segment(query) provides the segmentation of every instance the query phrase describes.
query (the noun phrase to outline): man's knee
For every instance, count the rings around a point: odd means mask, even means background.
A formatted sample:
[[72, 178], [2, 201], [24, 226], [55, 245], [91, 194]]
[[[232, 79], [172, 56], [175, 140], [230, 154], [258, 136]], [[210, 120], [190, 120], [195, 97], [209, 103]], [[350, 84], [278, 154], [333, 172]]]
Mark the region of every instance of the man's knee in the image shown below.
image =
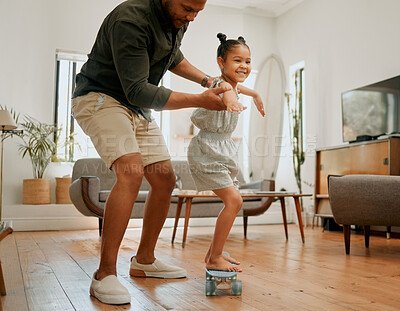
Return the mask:
[[135, 184], [139, 186], [141, 185], [144, 174], [143, 164], [142, 163], [140, 154], [129, 154], [123, 156], [119, 158], [113, 163], [112, 168], [117, 178], [117, 182], [123, 183], [127, 183], [131, 185]]
[[172, 192], [176, 185], [176, 176], [173, 170], [172, 170], [165, 174], [165, 179], [166, 189], [170, 192]]
[[171, 193], [175, 187], [176, 183], [176, 176], [172, 167], [169, 163], [156, 163], [146, 167], [146, 176], [152, 188], [169, 193]]

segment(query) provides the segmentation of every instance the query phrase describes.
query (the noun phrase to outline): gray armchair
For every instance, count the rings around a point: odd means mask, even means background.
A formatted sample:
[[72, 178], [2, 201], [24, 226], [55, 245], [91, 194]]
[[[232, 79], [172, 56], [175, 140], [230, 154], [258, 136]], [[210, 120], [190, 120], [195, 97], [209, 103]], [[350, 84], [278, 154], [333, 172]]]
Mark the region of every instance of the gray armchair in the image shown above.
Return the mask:
[[356, 175], [334, 176], [332, 175], [328, 177], [328, 188], [330, 204], [335, 221], [343, 227], [346, 254], [350, 254], [350, 225], [357, 225], [364, 226], [365, 244], [365, 248], [369, 247], [370, 225], [383, 226], [400, 226], [400, 176], [366, 175]]
[[[70, 188], [70, 194], [71, 200], [75, 206], [83, 215], [97, 217], [99, 218], [99, 234], [101, 235], [104, 206], [111, 189], [115, 182], [115, 176], [113, 172], [107, 168], [103, 161], [99, 158], [89, 158], [77, 160], [73, 167], [72, 180]], [[217, 217], [220, 211], [224, 207], [222, 201], [218, 198], [197, 198], [193, 201], [190, 218], [213, 217]], [[243, 207], [238, 216], [244, 216], [244, 232], [246, 237], [247, 227], [247, 217], [253, 215], [258, 215], [266, 211], [272, 203], [272, 199], [257, 199], [245, 199]], [[185, 190], [191, 190], [195, 189], [195, 185], [191, 175], [187, 161], [179, 161], [173, 160], [172, 164], [177, 180], [177, 188]], [[144, 178], [131, 215], [132, 219], [143, 218], [144, 210], [145, 203], [150, 186], [145, 178]], [[246, 184], [241, 173], [238, 177], [242, 189], [274, 190], [274, 182], [269, 180], [264, 180]], [[178, 199], [173, 197], [167, 218], [175, 218]], [[180, 217], [184, 217], [183, 209]]]

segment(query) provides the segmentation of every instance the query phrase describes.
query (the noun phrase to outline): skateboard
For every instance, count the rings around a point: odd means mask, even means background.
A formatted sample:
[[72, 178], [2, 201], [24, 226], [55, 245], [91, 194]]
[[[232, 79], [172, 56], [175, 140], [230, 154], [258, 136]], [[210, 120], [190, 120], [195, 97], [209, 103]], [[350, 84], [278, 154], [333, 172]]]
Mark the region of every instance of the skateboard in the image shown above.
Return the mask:
[[[206, 296], [215, 296], [218, 294], [223, 293], [233, 295], [242, 295], [242, 281], [237, 279], [238, 271], [226, 271], [220, 270], [206, 269], [206, 283], [205, 290]], [[229, 252], [222, 252], [226, 255], [229, 256]]]
[[242, 280], [237, 280], [237, 276], [238, 272], [232, 271], [210, 270], [206, 269], [206, 283], [205, 290], [206, 296], [215, 296], [221, 292], [232, 295], [242, 295]]
[[[226, 271], [218, 270], [206, 269], [206, 283], [205, 290], [206, 296], [214, 296], [221, 292], [232, 295], [242, 295], [242, 281], [237, 279], [238, 271]], [[223, 252], [223, 254], [229, 256], [229, 252]]]

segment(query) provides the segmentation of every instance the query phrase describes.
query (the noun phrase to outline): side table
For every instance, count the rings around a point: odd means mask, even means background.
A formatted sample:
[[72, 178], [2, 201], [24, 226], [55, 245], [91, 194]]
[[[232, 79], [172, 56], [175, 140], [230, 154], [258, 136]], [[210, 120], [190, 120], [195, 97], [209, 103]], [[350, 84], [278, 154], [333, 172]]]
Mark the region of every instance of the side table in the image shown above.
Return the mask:
[[[285, 233], [286, 239], [288, 239], [287, 221], [286, 217], [285, 202], [285, 197], [293, 197], [295, 204], [296, 212], [299, 224], [299, 228], [302, 241], [304, 244], [305, 240], [301, 212], [302, 208], [301, 207], [299, 198], [308, 196], [312, 196], [312, 194], [304, 194], [284, 192], [262, 191], [258, 191], [260, 192], [248, 193], [250, 192], [242, 193], [241, 194], [243, 198], [262, 198], [266, 197], [271, 198], [276, 198], [280, 200]], [[203, 193], [192, 190], [182, 190], [171, 195], [178, 198], [178, 203], [177, 207], [173, 232], [171, 243], [174, 243], [178, 222], [183, 204], [185, 202], [186, 209], [185, 210], [185, 218], [183, 238], [182, 243], [182, 247], [185, 247], [190, 216], [191, 210], [192, 202], [194, 198], [209, 197], [218, 197], [211, 192], [203, 192]]]

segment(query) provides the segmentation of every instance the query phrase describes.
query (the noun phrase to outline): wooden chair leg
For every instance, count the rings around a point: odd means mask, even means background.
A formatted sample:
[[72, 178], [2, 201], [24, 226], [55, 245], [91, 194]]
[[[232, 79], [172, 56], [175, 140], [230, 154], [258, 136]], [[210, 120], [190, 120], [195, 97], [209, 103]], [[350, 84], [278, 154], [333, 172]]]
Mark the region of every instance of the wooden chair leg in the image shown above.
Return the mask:
[[190, 217], [192, 201], [193, 198], [187, 198], [186, 203], [185, 218], [184, 229], [182, 245], [183, 249], [185, 247], [187, 235], [188, 230], [188, 226]]
[[285, 199], [284, 197], [280, 197], [281, 209], [283, 221], [285, 233], [286, 240], [288, 240], [288, 234], [287, 223], [286, 210], [285, 203]]
[[5, 285], [3, 271], [2, 272], [1, 260], [0, 262], [0, 292], [1, 296], [5, 296], [6, 294], [6, 289]]
[[[0, 262], [0, 295], [4, 296], [5, 294], [6, 296], [6, 289], [5, 285], [3, 271], [2, 272], [1, 260]], [[12, 233], [13, 231], [13, 229], [9, 227], [8, 227], [0, 233], [0, 241], [2, 241], [7, 235]], [[1, 296], [0, 298], [0, 311], [4, 310], [3, 309], [1, 300]]]
[[301, 208], [299, 197], [295, 197], [294, 195], [294, 199], [296, 210], [299, 226], [301, 236], [303, 244], [304, 242], [305, 244], [305, 238], [303, 225], [302, 216], [302, 206]]
[[[0, 263], [0, 292], [1, 296], [5, 296], [6, 294], [6, 289], [4, 279], [1, 263], [1, 260]], [[3, 311], [1, 297], [0, 298], [0, 311]]]
[[175, 221], [173, 231], [171, 242], [171, 244], [173, 244], [175, 239], [177, 228], [180, 216], [184, 198], [179, 198], [178, 201], [176, 210]]
[[345, 244], [345, 248], [346, 254], [349, 254], [350, 252], [350, 225], [343, 225], [344, 240]]
[[243, 224], [244, 234], [244, 238], [247, 238], [247, 230], [248, 220], [248, 216], [243, 216]]
[[386, 229], [387, 229], [386, 232], [386, 238], [389, 239], [390, 239], [391, 235], [391, 226], [387, 226]]
[[364, 230], [365, 246], [367, 248], [369, 248], [370, 231], [370, 226], [364, 226]]
[[328, 218], [324, 217], [326, 218], [322, 218], [322, 231], [323, 233], [328, 222]]
[[102, 234], [103, 220], [103, 218], [99, 218], [98, 220], [99, 228], [99, 235], [101, 238]]

